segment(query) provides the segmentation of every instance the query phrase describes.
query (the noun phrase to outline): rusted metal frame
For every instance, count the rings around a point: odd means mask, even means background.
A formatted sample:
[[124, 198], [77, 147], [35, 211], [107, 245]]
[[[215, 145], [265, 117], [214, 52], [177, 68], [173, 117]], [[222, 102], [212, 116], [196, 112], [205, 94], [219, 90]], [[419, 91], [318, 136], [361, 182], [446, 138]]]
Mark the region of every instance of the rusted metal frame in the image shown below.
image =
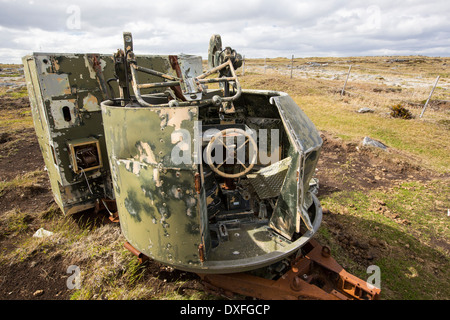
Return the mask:
[[170, 87], [180, 85], [180, 82], [178, 81], [166, 81], [168, 82], [151, 83], [139, 84], [136, 86], [140, 89], [149, 89], [161, 87]]
[[314, 245], [314, 249], [309, 252], [306, 257], [323, 267], [335, 273], [339, 276], [337, 283], [337, 289], [342, 293], [344, 293], [356, 299], [373, 300], [378, 300], [381, 292], [380, 288], [369, 288], [366, 281], [364, 281], [349, 273], [332, 258], [329, 253], [324, 253], [323, 248], [327, 248], [319, 245], [313, 238], [310, 243]]
[[223, 78], [218, 78], [200, 79], [199, 78], [198, 83], [211, 83], [220, 82], [235, 81], [236, 79], [232, 77], [221, 77]]
[[223, 290], [234, 293], [263, 300], [295, 300], [304, 299], [327, 300], [338, 300], [338, 298], [321, 290], [321, 289], [302, 280], [299, 280], [298, 291], [292, 289], [287, 280], [282, 278], [276, 281], [266, 279], [246, 274], [236, 274], [230, 275], [226, 274], [210, 275], [201, 274], [200, 277], [207, 285], [212, 287], [219, 291]]
[[138, 258], [139, 263], [142, 263], [150, 259], [149, 258], [149, 257], [145, 255], [132, 246], [129, 242], [125, 242], [124, 245], [124, 247], [128, 250], [134, 255]]
[[205, 284], [214, 288], [219, 291], [223, 290], [234, 293], [265, 300], [294, 300], [303, 299], [326, 300], [338, 300], [339, 298], [332, 294], [324, 291], [318, 287], [307, 282], [300, 277], [301, 272], [297, 269], [297, 271], [291, 269], [277, 280], [271, 280], [251, 275], [247, 273], [229, 274], [198, 274]]
[[180, 84], [180, 85], [174, 86], [170, 88], [175, 92], [175, 97], [179, 99], [181, 101], [187, 101], [186, 97], [184, 95], [182, 88], [181, 89], [181, 83], [183, 83], [183, 78], [181, 69], [178, 61], [178, 57], [175, 55], [169, 55], [169, 61], [172, 68], [176, 73], [177, 77], [176, 79], [180, 81]]
[[176, 73], [178, 78], [182, 81], [183, 81], [182, 71], [181, 70], [178, 60], [178, 56], [176, 55], [169, 55], [169, 61], [173, 70], [175, 70]]
[[[112, 222], [117, 223], [119, 222], [119, 218], [117, 210], [117, 206], [116, 201], [112, 199], [103, 198], [99, 199], [99, 197], [96, 201], [94, 209], [94, 213], [96, 214], [100, 212], [101, 211], [106, 210], [109, 214], [109, 220]], [[112, 207], [115, 209], [110, 209]]]
[[130, 68], [132, 79], [132, 83], [133, 89], [135, 93], [136, 98], [141, 105], [149, 107], [155, 107], [157, 106], [162, 107], [169, 106], [169, 104], [159, 105], [153, 105], [146, 102], [142, 97], [140, 90], [140, 84], [138, 84], [137, 79], [136, 69], [134, 65], [135, 65], [135, 61], [130, 61]]
[[[198, 274], [206, 286], [220, 292], [239, 294], [265, 300], [298, 299], [343, 300], [357, 299], [374, 300], [379, 298], [380, 290], [376, 288], [370, 290], [364, 281], [345, 271], [330, 255], [329, 247], [321, 246], [316, 240], [311, 240], [308, 245], [310, 251], [305, 255], [292, 261], [290, 270], [285, 273], [277, 280], [272, 280], [259, 277], [247, 273], [225, 274]], [[322, 279], [324, 283], [321, 288], [313, 284], [318, 279]], [[329, 277], [334, 274], [335, 276]]]
[[343, 295], [339, 296], [332, 292], [327, 292], [316, 286], [308, 282], [311, 278], [308, 279], [303, 276], [311, 272], [312, 262], [309, 258], [302, 257], [294, 262], [291, 266], [291, 269], [284, 274], [277, 280], [271, 280], [255, 276], [248, 273], [226, 274], [198, 274], [206, 286], [214, 289], [220, 292], [224, 291], [256, 298], [264, 300], [294, 300], [303, 299], [326, 300], [337, 300], [346, 298]]
[[233, 78], [236, 85], [236, 92], [233, 96], [229, 97], [226, 97], [222, 98], [222, 101], [226, 102], [230, 101], [234, 101], [238, 99], [241, 95], [241, 93], [242, 93], [240, 84], [231, 60], [228, 60], [228, 63], [232, 77]]
[[[195, 78], [198, 79], [200, 79], [199, 80], [209, 76], [210, 75], [216, 73], [222, 69], [228, 66], [233, 67], [231, 62], [232, 61], [228, 60], [227, 61], [218, 66], [213, 68]], [[235, 75], [232, 76], [235, 77]]]
[[[137, 99], [140, 104], [147, 107], [163, 107], [186, 106], [194, 106], [207, 104], [214, 103], [213, 99], [180, 102], [163, 104], [156, 105], [148, 103], [143, 99], [140, 90], [142, 87], [148, 85], [147, 89], [148, 88], [153, 88], [165, 86], [170, 86], [179, 85], [179, 82], [174, 82], [169, 85], [166, 85], [167, 82], [162, 83], [144, 84], [139, 84], [137, 81], [137, 74], [136, 61], [132, 59], [128, 59], [131, 67], [130, 68], [132, 79], [132, 85]], [[238, 79], [233, 66], [230, 60], [210, 70], [195, 78], [194, 77], [194, 81], [198, 81], [209, 75], [217, 72], [225, 67], [229, 66], [232, 77], [227, 77], [236, 83], [236, 87], [237, 91], [233, 96], [229, 97], [220, 97], [220, 100], [223, 102], [233, 101], [239, 98], [241, 94], [241, 87], [239, 83]]]
[[110, 99], [112, 98], [112, 94], [108, 91], [107, 84], [107, 83], [104, 78], [100, 61], [99, 60], [99, 55], [95, 54], [88, 54], [87, 57], [89, 62], [91, 66], [95, 72], [97, 77], [97, 80], [100, 86], [102, 94], [104, 99]]
[[136, 65], [137, 64], [132, 64], [131, 66], [139, 71], [141, 71], [145, 73], [161, 77], [162, 78], [173, 81], [180, 81], [181, 79], [177, 77], [171, 76], [171, 75], [160, 72], [140, 66]]
[[[196, 78], [197, 81], [202, 81], [202, 79], [210, 75], [215, 73], [228, 66], [230, 68], [231, 76], [232, 77], [226, 77], [228, 82], [233, 81], [235, 82], [236, 86], [236, 92], [233, 96], [229, 97], [223, 97], [222, 100], [223, 102], [234, 101], [238, 99], [240, 97], [241, 93], [241, 87], [239, 81], [232, 63], [231, 60], [227, 60], [227, 61], [216, 67], [202, 74], [197, 77]], [[212, 80], [217, 80], [215, 79], [209, 79]], [[223, 79], [221, 78], [216, 78], [219, 79]], [[210, 81], [213, 82], [215, 81]]]
[[180, 84], [180, 79], [176, 77], [175, 77], [150, 69], [136, 65], [135, 62], [130, 63], [131, 68], [142, 72], [160, 77], [172, 81], [161, 82], [157, 83], [153, 83], [137, 84], [138, 89], [148, 89], [160, 87], [166, 87], [179, 86]]

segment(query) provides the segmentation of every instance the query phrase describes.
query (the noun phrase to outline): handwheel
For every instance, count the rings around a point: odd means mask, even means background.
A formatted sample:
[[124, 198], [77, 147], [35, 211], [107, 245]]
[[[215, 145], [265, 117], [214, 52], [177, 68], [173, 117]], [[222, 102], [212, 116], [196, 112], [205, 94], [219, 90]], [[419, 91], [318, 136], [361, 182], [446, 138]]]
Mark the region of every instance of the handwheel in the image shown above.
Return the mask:
[[[257, 145], [251, 134], [239, 128], [232, 128], [228, 129], [225, 129], [215, 134], [209, 142], [206, 148], [206, 161], [213, 171], [226, 178], [238, 178], [248, 173], [253, 167], [256, 162], [257, 153]], [[226, 156], [222, 163], [214, 163], [212, 156], [212, 151], [218, 147], [224, 147], [226, 151]], [[235, 173], [228, 173], [218, 169], [224, 168], [223, 164], [227, 164], [232, 157], [234, 158], [232, 163], [239, 166], [239, 168], [244, 170]], [[249, 149], [249, 164], [245, 163], [238, 155], [238, 151], [247, 146], [247, 145], [253, 147]], [[233, 143], [236, 137], [236, 144], [228, 144], [224, 142], [224, 136], [226, 141], [232, 140], [229, 138], [232, 137]], [[240, 136], [242, 136], [246, 139], [238, 146], [237, 145]], [[245, 156], [245, 148], [243, 151]]]

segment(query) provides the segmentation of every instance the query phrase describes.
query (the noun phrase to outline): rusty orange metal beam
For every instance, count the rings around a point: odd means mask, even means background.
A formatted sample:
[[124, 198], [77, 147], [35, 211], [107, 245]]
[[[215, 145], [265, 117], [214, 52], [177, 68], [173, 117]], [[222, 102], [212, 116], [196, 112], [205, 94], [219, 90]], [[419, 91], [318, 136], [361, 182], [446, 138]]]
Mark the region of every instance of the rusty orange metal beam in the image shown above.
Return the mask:
[[[267, 279], [253, 275], [247, 272], [226, 274], [198, 274], [206, 288], [228, 295], [237, 294], [264, 300], [379, 300], [381, 290], [377, 288], [369, 288], [366, 282], [349, 273], [332, 258], [328, 247], [322, 246], [315, 240], [311, 240], [308, 245], [309, 249], [308, 253], [292, 261], [290, 269], [276, 280]], [[123, 246], [136, 256], [141, 264], [150, 258], [140, 252], [126, 241]]]
[[353, 299], [362, 300], [374, 300], [379, 298], [380, 290], [376, 288], [372, 289], [368, 287], [366, 282], [352, 275], [346, 271], [332, 258], [328, 247], [323, 247], [317, 242], [313, 240], [310, 243], [311, 250], [301, 258], [297, 259], [292, 263], [289, 271], [284, 274], [277, 280], [272, 280], [252, 275], [248, 273], [224, 274], [198, 274], [206, 286], [227, 294], [233, 293], [265, 300], [290, 300], [305, 299], [328, 300], [349, 300]]
[[337, 285], [337, 290], [345, 294], [349, 295], [355, 299], [368, 300], [378, 300], [382, 291], [378, 288], [369, 288], [366, 281], [364, 281], [349, 273], [333, 259], [329, 253], [324, 253], [324, 248], [328, 247], [323, 247], [314, 240], [309, 241], [315, 247], [305, 256], [321, 266], [339, 275], [339, 279]]
[[133, 247], [129, 242], [125, 242], [124, 245], [125, 248], [127, 249], [138, 258], [139, 263], [142, 263], [148, 260], [149, 258], [149, 257], [145, 255]]

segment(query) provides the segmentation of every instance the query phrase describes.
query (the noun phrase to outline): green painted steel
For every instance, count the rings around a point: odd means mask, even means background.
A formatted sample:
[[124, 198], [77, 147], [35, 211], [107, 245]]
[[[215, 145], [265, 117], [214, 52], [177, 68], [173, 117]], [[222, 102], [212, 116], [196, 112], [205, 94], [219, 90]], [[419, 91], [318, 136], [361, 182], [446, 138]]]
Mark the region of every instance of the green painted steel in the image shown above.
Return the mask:
[[[209, 71], [204, 72], [201, 57], [188, 55], [134, 55], [131, 33], [124, 33], [125, 50], [112, 55], [90, 54], [35, 53], [23, 58], [34, 124], [56, 202], [64, 213], [69, 214], [92, 208], [104, 199], [115, 200], [123, 234], [134, 248], [155, 260], [182, 270], [203, 273], [226, 273], [253, 270], [274, 264], [296, 252], [309, 241], [321, 224], [322, 210], [315, 194], [318, 186], [314, 174], [322, 144], [320, 136], [314, 125], [288, 94], [282, 92], [241, 89], [235, 71], [242, 63], [241, 55], [229, 47], [223, 49], [219, 35], [213, 36], [210, 44]], [[258, 157], [251, 170], [242, 170], [250, 165], [238, 157], [238, 151], [247, 143], [258, 147]], [[231, 164], [222, 162], [211, 167], [206, 161], [205, 152], [214, 152], [214, 160], [222, 150], [233, 160]], [[211, 143], [221, 136], [232, 139], [232, 143], [212, 147]], [[207, 89], [214, 82], [219, 82], [218, 89]], [[239, 142], [238, 136], [243, 134], [245, 138]]]
[[195, 189], [194, 183], [197, 166], [182, 164], [175, 165], [171, 160], [171, 153], [178, 140], [174, 140], [180, 130], [185, 130], [193, 136], [194, 123], [197, 119], [197, 107], [161, 108], [125, 107], [109, 105], [108, 101], [102, 104], [103, 121], [108, 152], [121, 226], [124, 235], [134, 247], [153, 259], [185, 268], [199, 264], [199, 246], [202, 242], [201, 231], [200, 198]]

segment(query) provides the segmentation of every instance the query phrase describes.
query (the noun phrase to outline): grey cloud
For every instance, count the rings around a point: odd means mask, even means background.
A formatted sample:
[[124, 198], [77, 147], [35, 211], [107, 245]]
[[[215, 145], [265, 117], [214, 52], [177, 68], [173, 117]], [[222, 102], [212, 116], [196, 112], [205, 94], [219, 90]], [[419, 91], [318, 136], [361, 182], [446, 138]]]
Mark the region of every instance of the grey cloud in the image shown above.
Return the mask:
[[[0, 0], [0, 39], [3, 48], [0, 52], [0, 62], [20, 62], [20, 58], [8, 56], [13, 52], [35, 51], [41, 47], [48, 51], [93, 52], [111, 53], [122, 46], [122, 31], [133, 31], [137, 52], [141, 54], [184, 53], [200, 54], [205, 58], [210, 35], [220, 33], [224, 44], [234, 47], [248, 57], [280, 56], [347, 55], [367, 55], [389, 52], [393, 54], [411, 54], [450, 55], [450, 23], [447, 17], [450, 7], [448, 1], [434, 0], [426, 2], [417, 0], [407, 1], [386, 0], [362, 2], [354, 0], [296, 1], [283, 0], [275, 1], [262, 0], [214, 2], [203, 0], [150, 2], [142, 0], [113, 2], [104, 0], [58, 1], [22, 1]], [[73, 4], [80, 9], [80, 29], [72, 30], [67, 27], [67, 20], [70, 15], [66, 10]]]

